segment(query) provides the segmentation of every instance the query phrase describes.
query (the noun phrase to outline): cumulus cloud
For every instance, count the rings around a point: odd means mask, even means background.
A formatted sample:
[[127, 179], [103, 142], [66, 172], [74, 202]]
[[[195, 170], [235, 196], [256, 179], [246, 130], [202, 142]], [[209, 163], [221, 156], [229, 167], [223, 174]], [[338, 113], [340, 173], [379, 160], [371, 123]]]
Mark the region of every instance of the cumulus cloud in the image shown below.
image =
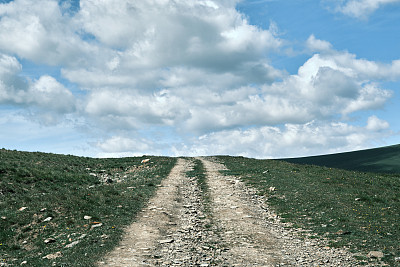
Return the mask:
[[149, 90], [163, 86], [169, 86], [174, 81], [165, 77], [179, 77], [181, 81], [192, 84], [198, 82], [199, 74], [207, 80], [244, 84], [249, 83], [270, 83], [281, 73], [269, 65], [267, 58], [268, 53], [277, 50], [281, 45], [281, 40], [275, 36], [275, 31], [264, 30], [249, 24], [245, 17], [235, 9], [235, 1], [142, 1], [134, 2], [125, 0], [123, 1], [87, 1], [81, 2], [81, 7], [74, 20], [83, 25], [84, 32], [94, 37], [101, 46], [112, 50], [116, 53], [99, 64], [92, 64], [90, 68], [63, 68], [63, 75], [72, 81], [81, 84], [89, 89], [105, 85], [120, 87], [128, 85], [136, 89]]
[[109, 50], [88, 42], [82, 37], [83, 32], [80, 30], [78, 21], [67, 13], [63, 13], [57, 1], [51, 0], [40, 0], [36, 1], [24, 0], [16, 0], [5, 4], [0, 4], [0, 50], [8, 53], [17, 55], [20, 58], [27, 59], [35, 62], [53, 65], [74, 66], [88, 66], [98, 61], [100, 58], [108, 56]]
[[365, 18], [382, 6], [393, 3], [399, 3], [400, 1], [398, 0], [347, 0], [336, 8], [337, 11], [349, 16], [351, 16], [357, 18]]
[[248, 157], [265, 158], [279, 158], [321, 154], [321, 147], [325, 148], [323, 153], [332, 153], [366, 148], [380, 141], [383, 135], [387, 136], [391, 134], [387, 129], [388, 123], [374, 116], [368, 119], [368, 123], [365, 127], [355, 126], [340, 122], [333, 122], [327, 123], [314, 121], [304, 124], [286, 124], [281, 127], [274, 127], [268, 126], [256, 127], [245, 130], [238, 129], [232, 130], [226, 130], [203, 135], [189, 144], [176, 145], [173, 150], [176, 155], [239, 155]]
[[390, 125], [389, 124], [387, 121], [379, 119], [377, 116], [370, 116], [368, 119], [367, 126], [365, 127], [369, 130], [374, 131], [379, 131], [388, 129]]
[[[194, 0], [147, 0], [139, 1], [117, 0], [100, 1], [88, 0], [80, 2], [80, 8], [73, 12], [66, 12], [67, 5], [54, 0], [17, 0], [0, 5], [0, 102], [28, 108], [38, 119], [50, 124], [57, 123], [57, 115], [73, 114], [80, 117], [91, 130], [86, 130], [101, 141], [94, 142], [96, 148], [110, 155], [125, 155], [131, 151], [152, 151], [161, 153], [157, 147], [163, 142], [142, 136], [138, 130], [153, 127], [171, 127], [184, 142], [184, 146], [174, 145], [176, 153], [184, 153], [184, 149], [201, 154], [229, 153], [233, 154], [246, 153], [253, 156], [289, 153], [289, 145], [310, 153], [323, 146], [331, 148], [329, 140], [340, 148], [357, 147], [359, 141], [374, 137], [373, 132], [386, 132], [385, 122], [371, 116], [366, 127], [355, 127], [345, 123], [331, 123], [339, 118], [344, 121], [354, 112], [382, 108], [393, 93], [382, 87], [379, 82], [397, 80], [400, 76], [400, 60], [389, 63], [381, 63], [359, 58], [354, 54], [335, 50], [331, 43], [311, 35], [305, 43], [310, 56], [295, 74], [288, 75], [284, 70], [275, 69], [269, 58], [270, 54], [280, 50], [284, 41], [278, 37], [277, 26], [272, 22], [269, 29], [262, 29], [249, 23], [245, 16], [236, 9], [237, 0], [212, 1]], [[76, 96], [55, 78], [45, 74], [34, 80], [23, 78], [20, 74], [22, 70], [20, 59], [59, 67], [63, 78], [74, 84], [83, 91], [78, 101]]]
[[75, 112], [76, 100], [72, 93], [54, 78], [47, 75], [42, 76], [37, 80], [31, 81], [19, 76], [22, 69], [21, 65], [16, 58], [8, 55], [0, 54], [0, 103], [20, 106], [28, 108], [37, 115], [41, 115], [45, 124], [52, 124], [56, 122], [59, 115]]
[[314, 34], [310, 35], [306, 42], [306, 47], [313, 52], [328, 51], [332, 49], [332, 45], [329, 42], [315, 38]]

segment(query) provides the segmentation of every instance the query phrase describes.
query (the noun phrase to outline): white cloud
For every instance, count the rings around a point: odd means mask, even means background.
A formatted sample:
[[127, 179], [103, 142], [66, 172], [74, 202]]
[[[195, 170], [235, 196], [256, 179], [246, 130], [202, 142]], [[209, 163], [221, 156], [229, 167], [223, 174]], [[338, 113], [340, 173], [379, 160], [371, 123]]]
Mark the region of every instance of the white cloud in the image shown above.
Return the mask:
[[[94, 142], [94, 146], [108, 155], [126, 155], [133, 151], [161, 153], [168, 150], [164, 144], [159, 150], [162, 140], [144, 136], [137, 131], [151, 127], [169, 127], [186, 143], [181, 147], [175, 145], [176, 152], [183, 153], [185, 147], [194, 153], [223, 153], [257, 155], [289, 154], [289, 147], [293, 146], [300, 151], [312, 153], [323, 147], [334, 149], [329, 140], [339, 148], [362, 146], [356, 139], [364, 141], [374, 137], [373, 132], [385, 133], [385, 123], [373, 117], [363, 129], [346, 124], [346, 119], [356, 111], [382, 108], [393, 93], [381, 86], [380, 81], [398, 80], [400, 76], [400, 59], [386, 64], [358, 58], [355, 54], [335, 50], [331, 43], [311, 35], [306, 42], [307, 52], [315, 53], [292, 75], [274, 68], [269, 59], [269, 54], [280, 50], [284, 41], [277, 37], [277, 25], [272, 22], [268, 31], [250, 24], [245, 17], [234, 8], [238, 1], [162, 0], [129, 1], [125, 0], [81, 1], [80, 9], [75, 13], [64, 12], [65, 6], [60, 6], [56, 0], [16, 0], [7, 4], [0, 4], [0, 102], [25, 108], [39, 120], [48, 124], [56, 124], [66, 113], [83, 119], [87, 126], [86, 131], [102, 141]], [[24, 59], [37, 63], [55, 65], [61, 68], [61, 76], [84, 91], [79, 98], [55, 78], [45, 74], [33, 81], [20, 76], [22, 66], [18, 60]], [[192, 136], [203, 136], [193, 143]], [[343, 123], [331, 123], [339, 118]]]
[[[399, 0], [347, 0], [342, 4], [338, 6], [336, 10], [346, 15], [358, 18], [365, 18], [382, 6], [393, 3], [397, 3], [400, 2]], [[344, 1], [339, 1], [342, 2]]]
[[[391, 80], [399, 77], [397, 60], [390, 64], [383, 64], [358, 58], [353, 54], [335, 50], [325, 42], [310, 36], [313, 43], [320, 44], [321, 53], [315, 54], [300, 67], [297, 74], [284, 76], [280, 73], [277, 77], [283, 77], [282, 81], [270, 83], [260, 81], [259, 85], [249, 86], [249, 82], [236, 75], [235, 70], [221, 74], [208, 72], [200, 68], [177, 67], [159, 71], [150, 72], [138, 78], [143, 80], [137, 84], [144, 84], [146, 80], [161, 77], [154, 87], [169, 88], [148, 92], [142, 89], [124, 88], [124, 79], [115, 79], [122, 84], [115, 83], [116, 87], [111, 87], [111, 83], [98, 80], [98, 86], [108, 85], [100, 90], [94, 90], [88, 95], [85, 111], [101, 125], [106, 125], [107, 129], [136, 129], [153, 125], [166, 125], [174, 127], [182, 133], [203, 134], [250, 126], [278, 125], [287, 123], [302, 124], [315, 120], [330, 120], [339, 116], [344, 119], [356, 111], [382, 108], [388, 99], [392, 96], [392, 92], [381, 88], [375, 80]], [[109, 76], [104, 75], [104, 79], [109, 79]]]
[[53, 124], [58, 122], [58, 117], [75, 111], [76, 104], [76, 100], [73, 94], [53, 77], [47, 75], [41, 76], [38, 80], [32, 81], [25, 79], [19, 75], [22, 69], [21, 65], [15, 57], [7, 56], [9, 55], [0, 54], [0, 103], [20, 106], [28, 109], [40, 118], [39, 120], [47, 124]]
[[173, 150], [176, 155], [239, 155], [248, 157], [265, 158], [277, 158], [313, 155], [324, 153], [332, 153], [367, 148], [379, 142], [383, 136], [392, 134], [387, 129], [387, 123], [375, 117], [370, 117], [366, 127], [354, 126], [344, 123], [333, 122], [331, 123], [312, 122], [304, 124], [286, 124], [282, 127], [273, 127], [267, 126], [251, 128], [247, 130], [226, 130], [207, 134], [195, 140], [191, 143], [179, 146], [175, 146]]
[[132, 151], [148, 151], [153, 144], [143, 138], [138, 140], [136, 140], [129, 138], [118, 136], [114, 136], [102, 142], [97, 143], [97, 145], [103, 152], [108, 153], [128, 153]]
[[49, 0], [39, 0], [35, 1], [25, 0], [17, 0], [4, 4], [0, 4], [0, 51], [16, 55], [20, 58], [27, 59], [32, 61], [51, 65], [78, 66], [88, 66], [98, 61], [98, 59], [108, 56], [109, 51], [101, 48], [93, 43], [89, 43], [82, 39], [79, 23], [67, 13], [63, 13], [57, 1]]
[[316, 39], [314, 35], [313, 34], [307, 39], [306, 44], [307, 48], [313, 52], [328, 51], [332, 49], [332, 45], [328, 42], [323, 40]]
[[390, 125], [389, 124], [387, 121], [379, 119], [377, 116], [370, 116], [368, 119], [367, 126], [365, 127], [369, 130], [374, 131], [379, 131], [388, 129]]

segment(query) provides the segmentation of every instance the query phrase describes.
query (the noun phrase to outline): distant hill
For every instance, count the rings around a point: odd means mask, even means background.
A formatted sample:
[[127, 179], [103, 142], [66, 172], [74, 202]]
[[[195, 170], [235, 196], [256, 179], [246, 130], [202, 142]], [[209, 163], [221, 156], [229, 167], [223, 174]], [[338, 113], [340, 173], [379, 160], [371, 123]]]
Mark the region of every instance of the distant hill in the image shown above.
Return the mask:
[[400, 173], [400, 145], [394, 145], [385, 147], [342, 153], [307, 157], [297, 158], [291, 158], [279, 159], [293, 163], [313, 165], [352, 170], [367, 172], [392, 173]]

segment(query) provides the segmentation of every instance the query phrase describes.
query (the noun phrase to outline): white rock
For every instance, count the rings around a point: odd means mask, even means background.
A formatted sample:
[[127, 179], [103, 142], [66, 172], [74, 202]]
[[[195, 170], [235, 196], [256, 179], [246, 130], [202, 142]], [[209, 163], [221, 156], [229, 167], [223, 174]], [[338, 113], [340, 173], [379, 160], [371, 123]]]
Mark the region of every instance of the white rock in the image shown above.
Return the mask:
[[97, 223], [99, 224], [95, 224], [91, 226], [91, 229], [98, 228], [96, 227], [100, 227], [104, 224], [101, 223]]
[[62, 254], [60, 251], [53, 254], [50, 254], [43, 257], [41, 258], [46, 259], [54, 259], [58, 258], [62, 256]]
[[52, 217], [47, 217], [47, 218], [43, 220], [43, 222], [47, 222], [52, 220]]
[[78, 244], [80, 241], [75, 241], [65, 246], [65, 248], [71, 248]]
[[383, 252], [379, 251], [370, 251], [367, 256], [370, 258], [380, 258], [384, 257], [384, 256]]

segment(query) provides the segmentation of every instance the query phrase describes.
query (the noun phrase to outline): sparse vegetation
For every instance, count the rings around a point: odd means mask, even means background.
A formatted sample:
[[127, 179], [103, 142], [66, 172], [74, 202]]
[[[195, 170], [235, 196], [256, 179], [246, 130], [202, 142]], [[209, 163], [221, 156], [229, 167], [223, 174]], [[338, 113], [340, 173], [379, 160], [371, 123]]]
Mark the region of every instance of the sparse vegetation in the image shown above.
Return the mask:
[[167, 176], [175, 163], [175, 158], [151, 157], [151, 162], [140, 164], [143, 158], [97, 159], [52, 154], [20, 152], [1, 149], [0, 154], [0, 262], [18, 266], [25, 261], [30, 266], [93, 266], [95, 261], [114, 246], [120, 239], [124, 227], [131, 223], [138, 211], [140, 211], [163, 178]]
[[[167, 176], [176, 162], [175, 158], [161, 157], [151, 157], [151, 161], [142, 163], [146, 157], [111, 159], [97, 159], [54, 154], [22, 152], [0, 149], [0, 262], [16, 266], [26, 261], [28, 266], [93, 266], [96, 261], [118, 243], [125, 227], [132, 222], [138, 212], [145, 206], [147, 201], [163, 178]], [[291, 223], [292, 227], [300, 227], [311, 231], [308, 238], [328, 238], [332, 247], [348, 247], [356, 253], [357, 259], [366, 262], [372, 260], [367, 257], [368, 251], [381, 251], [385, 254], [382, 260], [391, 265], [396, 265], [394, 258], [400, 256], [399, 240], [400, 236], [400, 173], [383, 174], [352, 171], [309, 165], [301, 165], [275, 160], [259, 160], [240, 157], [221, 156], [216, 158], [228, 167], [224, 174], [237, 176], [249, 185], [255, 187], [260, 195], [264, 195], [269, 204], [280, 216], [283, 221]], [[185, 173], [190, 177], [197, 177], [206, 209], [210, 213], [208, 189], [204, 165], [200, 160], [194, 159], [193, 169]], [[377, 168], [380, 162], [388, 162], [378, 156], [378, 161], [369, 165]]]
[[205, 210], [209, 215], [211, 214], [210, 209], [209, 189], [208, 186], [206, 179], [206, 175], [204, 166], [200, 159], [194, 159], [194, 164], [193, 169], [185, 173], [189, 177], [196, 177], [200, 188], [202, 197], [204, 201], [203, 200]]
[[314, 239], [325, 237], [331, 239], [331, 246], [338, 247], [345, 246], [362, 255], [366, 256], [369, 251], [379, 250], [385, 254], [383, 260], [390, 264], [394, 264], [394, 258], [400, 256], [399, 242], [400, 238], [400, 213], [400, 174], [381, 174], [350, 171], [325, 167], [292, 164], [284, 161], [251, 159], [240, 157], [218, 157], [226, 166], [229, 170], [223, 172], [227, 175], [236, 175], [248, 184], [258, 189], [259, 194], [267, 197], [267, 201], [286, 222], [292, 223], [294, 227], [299, 227], [312, 230]]

